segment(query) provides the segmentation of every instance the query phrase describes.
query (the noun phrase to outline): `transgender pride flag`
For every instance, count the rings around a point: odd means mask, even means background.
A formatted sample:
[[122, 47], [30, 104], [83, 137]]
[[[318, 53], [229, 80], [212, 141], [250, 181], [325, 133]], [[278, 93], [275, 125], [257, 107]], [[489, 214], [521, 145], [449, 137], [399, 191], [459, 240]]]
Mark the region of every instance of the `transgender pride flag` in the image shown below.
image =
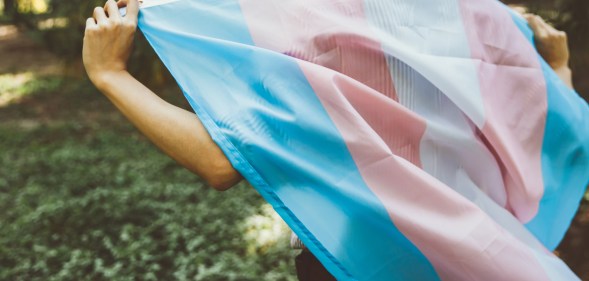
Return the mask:
[[562, 261], [551, 253], [563, 236], [579, 204], [589, 179], [589, 112], [587, 104], [563, 84], [533, 48], [532, 35], [524, 20], [495, 0], [146, 0], [141, 8], [139, 26], [183, 90], [196, 113], [237, 170], [262, 194], [328, 270], [340, 280], [579, 280]]

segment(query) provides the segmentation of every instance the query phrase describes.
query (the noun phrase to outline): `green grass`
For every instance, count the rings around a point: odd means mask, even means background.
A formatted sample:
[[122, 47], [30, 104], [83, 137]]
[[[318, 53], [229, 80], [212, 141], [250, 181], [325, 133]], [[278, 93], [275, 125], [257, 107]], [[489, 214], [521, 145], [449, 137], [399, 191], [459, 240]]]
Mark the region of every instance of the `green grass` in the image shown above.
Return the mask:
[[[293, 250], [288, 249], [288, 231], [253, 189], [244, 183], [224, 193], [211, 190], [194, 175], [186, 171], [160, 152], [142, 136], [101, 96], [87, 82], [61, 79], [57, 87], [39, 87], [25, 93], [21, 99], [0, 109], [0, 266], [0, 280], [294, 280]], [[164, 91], [168, 99], [185, 106], [173, 89]]]

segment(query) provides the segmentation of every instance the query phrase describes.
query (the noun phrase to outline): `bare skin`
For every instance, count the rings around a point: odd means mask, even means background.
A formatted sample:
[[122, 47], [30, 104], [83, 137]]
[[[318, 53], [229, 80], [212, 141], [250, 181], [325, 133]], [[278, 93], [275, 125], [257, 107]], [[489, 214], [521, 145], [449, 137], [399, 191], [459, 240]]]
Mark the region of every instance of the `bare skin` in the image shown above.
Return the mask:
[[[242, 176], [232, 166], [230, 162], [210, 136], [196, 115], [166, 102], [130, 75], [127, 69], [127, 61], [131, 53], [134, 36], [137, 26], [137, 19], [139, 8], [138, 0], [121, 0], [117, 3], [113, 0], [109, 0], [104, 7], [97, 7], [94, 11], [93, 16], [87, 20], [84, 39], [83, 54], [84, 65], [91, 81], [135, 126], [166, 154], [194, 173], [202, 177], [209, 185], [218, 190], [226, 190], [242, 180]], [[572, 88], [571, 72], [568, 66], [569, 54], [565, 34], [548, 25], [539, 17], [526, 14], [525, 16], [536, 34], [538, 50], [564, 81]], [[118, 8], [127, 6], [127, 13], [125, 17], [120, 15]]]
[[[214, 142], [196, 115], [183, 109], [179, 108], [164, 101], [129, 74], [127, 70], [127, 61], [131, 52], [134, 35], [136, 29], [139, 4], [137, 0], [120, 0], [118, 4], [112, 0], [108, 0], [104, 8], [98, 6], [94, 11], [93, 17], [88, 19], [85, 32], [83, 52], [83, 60], [89, 78], [96, 86], [134, 125], [166, 154], [194, 173], [202, 177], [209, 185], [218, 190], [226, 190], [241, 180], [241, 176], [232, 166], [221, 150]], [[123, 18], [117, 9], [121, 6], [127, 6], [127, 15]]]
[[534, 33], [536, 46], [539, 53], [553, 69], [557, 74], [569, 88], [573, 89], [572, 74], [569, 64], [570, 55], [567, 40], [567, 34], [564, 32], [556, 29], [547, 23], [539, 16], [531, 14], [523, 14], [524, 17], [528, 22]]

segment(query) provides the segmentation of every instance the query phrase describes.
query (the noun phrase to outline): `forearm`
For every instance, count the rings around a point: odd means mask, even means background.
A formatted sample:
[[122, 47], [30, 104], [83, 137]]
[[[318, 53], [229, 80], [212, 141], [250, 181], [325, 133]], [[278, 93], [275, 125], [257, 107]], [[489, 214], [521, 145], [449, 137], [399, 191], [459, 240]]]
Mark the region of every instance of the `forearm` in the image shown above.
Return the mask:
[[168, 103], [159, 97], [139, 82], [126, 71], [104, 74], [100, 79], [93, 79], [96, 85], [127, 118], [145, 135], [157, 146], [168, 155], [185, 167], [203, 178], [216, 189], [224, 190], [236, 184], [241, 178], [238, 172], [234, 170], [227, 158], [212, 139], [196, 115], [192, 113]]

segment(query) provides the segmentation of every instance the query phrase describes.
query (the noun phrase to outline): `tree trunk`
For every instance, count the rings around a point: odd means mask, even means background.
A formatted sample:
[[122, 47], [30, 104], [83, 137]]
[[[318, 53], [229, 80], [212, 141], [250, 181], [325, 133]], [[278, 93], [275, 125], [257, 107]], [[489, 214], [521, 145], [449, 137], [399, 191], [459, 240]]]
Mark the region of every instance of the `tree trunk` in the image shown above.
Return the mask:
[[15, 0], [3, 0], [4, 14], [9, 16], [12, 17], [12, 16], [16, 10], [15, 4]]
[[4, 15], [8, 17], [8, 18], [12, 23], [17, 24], [19, 13], [18, 15], [17, 2], [19, 0], [3, 0], [4, 8], [4, 12], [3, 10]]

